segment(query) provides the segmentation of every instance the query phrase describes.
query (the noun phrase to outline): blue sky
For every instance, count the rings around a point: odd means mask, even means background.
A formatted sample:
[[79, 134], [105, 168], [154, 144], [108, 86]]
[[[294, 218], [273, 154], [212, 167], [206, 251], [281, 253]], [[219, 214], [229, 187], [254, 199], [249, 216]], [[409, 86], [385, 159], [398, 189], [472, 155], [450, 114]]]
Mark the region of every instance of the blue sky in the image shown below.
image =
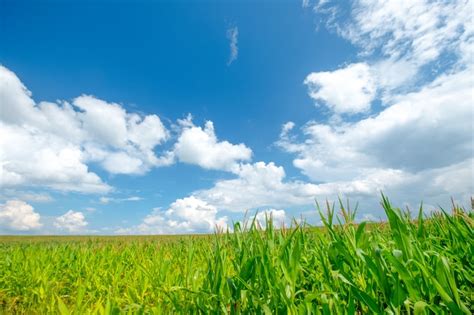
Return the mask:
[[448, 204], [450, 195], [466, 205], [473, 191], [472, 70], [473, 33], [468, 1], [455, 1], [451, 3], [418, 1], [408, 3], [356, 1], [341, 5], [330, 2], [168, 1], [113, 2], [45, 1], [3, 1], [0, 13], [0, 65], [0, 90], [2, 149], [0, 228], [1, 233], [121, 233], [186, 233], [209, 232], [217, 225], [225, 226], [242, 219], [246, 210], [272, 213], [281, 223], [300, 216], [317, 225], [313, 199], [347, 197], [360, 204], [359, 220], [384, 217], [377, 200], [382, 189], [400, 206], [415, 206], [423, 199], [428, 211], [438, 204]]

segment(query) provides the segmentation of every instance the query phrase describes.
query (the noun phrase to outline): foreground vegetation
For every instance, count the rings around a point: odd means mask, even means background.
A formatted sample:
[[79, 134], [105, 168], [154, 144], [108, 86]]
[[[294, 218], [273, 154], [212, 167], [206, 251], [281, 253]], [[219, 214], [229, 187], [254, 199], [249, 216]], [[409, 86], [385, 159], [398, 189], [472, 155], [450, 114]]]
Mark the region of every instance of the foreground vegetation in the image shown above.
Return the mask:
[[245, 232], [239, 224], [235, 224], [234, 233], [198, 236], [151, 237], [0, 237], [0, 313], [33, 314], [57, 313], [66, 314], [154, 313], [305, 314], [403, 313], [414, 314], [474, 314], [474, 248], [474, 213], [455, 207], [449, 215], [442, 210], [427, 219], [423, 217], [421, 208], [416, 220], [411, 219], [409, 213], [393, 208], [385, 197], [382, 203], [388, 219], [387, 223], [354, 225], [355, 213], [341, 205], [337, 216], [332, 205], [323, 216], [324, 230], [301, 226], [290, 229], [274, 229], [269, 219], [264, 230], [255, 224]]

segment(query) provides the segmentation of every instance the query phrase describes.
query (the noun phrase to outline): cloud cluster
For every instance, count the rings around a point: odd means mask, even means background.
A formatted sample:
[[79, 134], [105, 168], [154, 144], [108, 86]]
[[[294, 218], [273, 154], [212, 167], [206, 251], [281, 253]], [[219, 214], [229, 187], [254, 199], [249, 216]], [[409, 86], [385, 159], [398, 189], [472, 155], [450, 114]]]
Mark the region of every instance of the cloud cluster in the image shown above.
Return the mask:
[[[21, 196], [24, 200], [43, 201], [50, 200], [45, 193], [27, 194], [21, 192], [21, 187], [90, 193], [107, 193], [113, 189], [88, 167], [92, 163], [112, 174], [143, 174], [153, 167], [171, 165], [177, 161], [197, 165], [205, 169], [230, 171], [239, 167], [239, 162], [251, 160], [252, 151], [243, 144], [235, 144], [217, 139], [212, 121], [207, 121], [204, 127], [194, 126], [190, 116], [184, 120], [180, 120], [177, 139], [171, 150], [164, 152], [160, 157], [155, 154], [156, 147], [170, 138], [170, 132], [156, 115], [142, 115], [127, 112], [121, 105], [104, 101], [88, 95], [83, 95], [68, 102], [34, 102], [31, 93], [12, 71], [0, 65], [0, 94], [2, 115], [0, 121], [0, 159], [1, 185], [10, 193], [4, 197]], [[217, 208], [193, 197], [177, 200], [163, 216], [164, 226], [158, 229], [151, 223], [160, 221], [158, 214], [150, 215], [139, 229], [143, 232], [153, 230], [170, 233], [174, 231], [209, 231], [216, 226], [226, 226], [226, 217], [216, 218]], [[30, 230], [41, 226], [38, 215], [31, 206], [22, 201], [9, 201], [2, 208], [2, 225], [12, 230]], [[54, 220], [54, 228], [71, 233], [80, 232], [88, 224], [83, 213], [71, 210]], [[139, 197], [117, 199], [103, 196], [99, 201], [103, 203], [140, 200]]]
[[[366, 0], [353, 2], [346, 20], [342, 21], [337, 18], [344, 15], [344, 9], [333, 3], [321, 1], [313, 6], [319, 15], [326, 15], [328, 27], [361, 48], [359, 62], [333, 70], [310, 73], [305, 82], [312, 98], [323, 103], [335, 115], [357, 113], [372, 114], [358, 120], [341, 118], [325, 123], [310, 121], [301, 128], [303, 140], [299, 140], [293, 123], [284, 125], [277, 144], [285, 151], [296, 155], [292, 163], [313, 181], [331, 184], [345, 182], [357, 183], [360, 189], [362, 183], [375, 183], [379, 189], [393, 189], [393, 194], [401, 200], [413, 200], [413, 196], [439, 199], [451, 196], [467, 198], [473, 191], [473, 122], [472, 89], [474, 85], [472, 55], [474, 44], [474, 29], [469, 13], [470, 1], [375, 1]], [[378, 99], [384, 107], [376, 113], [371, 113], [371, 103]]]
[[448, 2], [420, 0], [412, 1], [401, 1], [355, 0], [350, 7], [350, 11], [334, 2], [319, 1], [313, 6], [319, 17], [327, 20], [326, 25], [361, 49], [359, 55], [363, 61], [331, 71], [323, 71], [310, 73], [305, 81], [308, 86], [311, 97], [327, 106], [337, 114], [367, 112], [376, 96], [380, 95], [383, 101], [391, 101], [392, 93], [416, 91], [419, 86], [431, 81], [441, 74], [466, 68], [471, 65], [474, 48], [474, 30], [471, 14], [472, 5], [469, 1], [461, 0]]
[[[41, 232], [44, 225], [41, 221], [41, 217], [39, 213], [35, 211], [32, 205], [20, 200], [7, 200], [4, 204], [0, 204], [0, 232], [11, 233], [36, 233]], [[62, 215], [54, 218], [53, 225], [57, 230], [55, 232], [77, 233], [83, 231], [88, 224], [83, 213], [78, 211], [69, 210], [69, 211]], [[45, 226], [46, 230], [48, 230], [53, 226]]]
[[[415, 204], [426, 198], [434, 204], [447, 200], [451, 197], [467, 200], [474, 189], [472, 142], [472, 88], [473, 84], [472, 67], [468, 66], [438, 76], [415, 91], [403, 93], [392, 93], [385, 101], [385, 107], [378, 113], [356, 121], [341, 121], [337, 124], [309, 122], [302, 127], [304, 141], [298, 141], [294, 133], [295, 123], [289, 122], [284, 124], [277, 144], [286, 151], [296, 155], [293, 162], [294, 166], [302, 171], [312, 182], [287, 180], [284, 168], [271, 162], [241, 163], [236, 166], [236, 160], [225, 164], [233, 167], [221, 167], [236, 175], [233, 179], [218, 180], [212, 188], [195, 191], [192, 196], [219, 210], [240, 212], [261, 207], [278, 208], [312, 204], [314, 198], [333, 198], [345, 196], [362, 201], [365, 207], [377, 207], [379, 193], [382, 189], [398, 202]], [[356, 78], [354, 83], [357, 89], [361, 86]], [[338, 113], [349, 113], [345, 111], [332, 109]], [[205, 162], [193, 162], [204, 167]], [[191, 156], [201, 156], [196, 152]]]
[[1, 183], [4, 187], [34, 186], [59, 190], [92, 193], [105, 193], [113, 189], [95, 173], [89, 170], [90, 164], [98, 165], [110, 174], [144, 174], [152, 168], [170, 165], [177, 161], [198, 165], [206, 169], [223, 170], [227, 171], [235, 167], [239, 161], [249, 161], [253, 152], [243, 144], [233, 144], [227, 141], [219, 141], [215, 135], [213, 123], [208, 120], [204, 127], [195, 126], [190, 118], [179, 121], [179, 134], [172, 150], [164, 152], [159, 157], [155, 152], [158, 147], [170, 138], [170, 132], [157, 115], [142, 115], [127, 112], [121, 105], [104, 101], [88, 95], [83, 95], [74, 99], [71, 103], [65, 102], [52, 103], [48, 102], [35, 103], [30, 93], [14, 73], [0, 65], [0, 97], [2, 114], [0, 120], [0, 145], [2, 149], [0, 153]]
[[60, 230], [66, 231], [70, 233], [75, 233], [79, 232], [85, 228], [88, 224], [83, 213], [77, 211], [69, 210], [64, 214], [56, 218], [54, 222], [54, 226]]
[[381, 190], [392, 191], [417, 180], [412, 174], [397, 169], [369, 168], [357, 175], [315, 183], [298, 180], [287, 180], [284, 168], [273, 163], [257, 162], [252, 164], [242, 164], [236, 172], [236, 178], [232, 179], [218, 180], [212, 188], [195, 191], [192, 195], [215, 206], [219, 209], [242, 213], [248, 210], [265, 207], [271, 208], [300, 206], [313, 204], [316, 199], [324, 199], [328, 198], [334, 200], [339, 196], [351, 196], [355, 198], [377, 199]]
[[127, 113], [120, 105], [103, 101], [90, 96], [81, 96], [74, 100], [72, 104], [84, 112], [80, 117], [83, 129], [87, 134], [84, 145], [88, 160], [100, 163], [104, 169], [113, 174], [143, 174], [154, 166], [168, 165], [172, 162], [165, 156], [158, 158], [153, 150], [156, 146], [167, 140], [169, 135], [167, 130], [162, 123], [159, 117], [155, 115], [148, 115], [143, 117], [134, 113]]
[[0, 231], [28, 231], [40, 228], [42, 225], [40, 222], [40, 215], [34, 211], [33, 207], [25, 202], [18, 200], [9, 200], [4, 204], [0, 204]]
[[168, 138], [168, 132], [157, 115], [142, 116], [135, 113], [128, 113], [120, 104], [108, 103], [91, 96], [84, 95], [77, 98], [70, 103], [65, 102], [59, 103], [40, 102], [36, 105], [30, 93], [14, 73], [0, 65], [0, 94], [2, 115], [0, 120], [1, 146], [0, 164], [2, 175], [2, 186], [13, 187], [23, 185], [35, 185], [68, 191], [93, 192], [107, 192], [112, 188], [102, 181], [100, 177], [89, 170], [88, 163], [96, 163], [111, 174], [142, 174], [152, 167], [171, 163], [167, 157], [157, 157], [153, 149]]
[[442, 167], [472, 158], [472, 87], [474, 83], [471, 70], [465, 70], [454, 74], [443, 75], [417, 92], [393, 96], [394, 103], [376, 115], [356, 122], [336, 126], [310, 122], [302, 128], [307, 140], [301, 144], [292, 140], [283, 132], [278, 144], [287, 151], [297, 153], [294, 165], [315, 181], [331, 181], [360, 174], [371, 168], [390, 168], [416, 172], [428, 169]]
[[249, 210], [266, 208], [270, 210], [257, 213], [257, 219], [262, 226], [265, 219], [265, 214], [273, 214], [275, 226], [280, 227], [284, 222], [287, 226], [290, 222], [283, 209], [275, 210], [276, 207], [289, 207], [313, 204], [316, 198], [336, 200], [340, 195], [377, 199], [380, 189], [387, 188], [395, 188], [400, 185], [416, 181], [410, 175], [398, 170], [372, 170], [367, 174], [343, 181], [335, 181], [317, 184], [294, 180], [287, 180], [284, 168], [273, 163], [257, 162], [241, 164], [233, 172], [236, 178], [217, 181], [212, 188], [194, 191], [189, 197], [178, 199], [165, 211], [156, 209], [142, 221], [140, 225], [129, 228], [118, 229], [116, 232], [120, 234], [138, 233], [145, 234], [170, 234], [186, 232], [211, 232], [216, 226], [222, 228], [227, 227], [227, 217], [218, 217], [218, 212], [224, 210], [242, 214]]
[[[40, 214], [34, 210], [33, 206], [21, 200], [7, 200], [4, 204], [0, 204], [0, 232], [7, 233], [38, 233], [43, 231], [43, 226], [49, 233], [58, 231], [62, 232], [73, 233], [84, 232], [84, 229], [88, 224], [83, 213], [81, 212], [70, 210], [62, 215], [55, 217], [51, 227], [42, 223]], [[91, 212], [96, 209], [90, 208], [86, 210]], [[53, 227], [58, 230], [49, 230]]]
[[119, 234], [132, 234], [136, 233], [145, 234], [166, 234], [187, 233], [210, 232], [217, 228], [223, 229], [227, 229], [227, 217], [217, 217], [218, 211], [216, 207], [205, 202], [193, 196], [178, 199], [170, 205], [168, 209], [164, 211], [158, 208], [154, 209], [152, 213], [146, 216], [140, 225], [130, 228], [120, 229], [115, 232]]
[[357, 0], [353, 2], [349, 20], [343, 24], [335, 22], [340, 35], [362, 48], [362, 53], [366, 55], [371, 54], [375, 51], [381, 51], [382, 55], [391, 60], [404, 60], [414, 64], [418, 67], [425, 65], [438, 59], [442, 54], [451, 52], [456, 54], [463, 60], [466, 56], [467, 51], [472, 52], [474, 29], [472, 22], [472, 3], [468, 0], [444, 1], [432, 1], [426, 0], [404, 1], [391, 0], [387, 1], [371, 0]]

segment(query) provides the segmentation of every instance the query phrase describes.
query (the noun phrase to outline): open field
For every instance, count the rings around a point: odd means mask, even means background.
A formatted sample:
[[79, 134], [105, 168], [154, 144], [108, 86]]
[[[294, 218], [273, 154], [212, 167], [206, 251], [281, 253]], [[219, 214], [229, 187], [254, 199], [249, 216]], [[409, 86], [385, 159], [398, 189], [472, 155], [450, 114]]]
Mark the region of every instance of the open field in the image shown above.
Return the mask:
[[244, 232], [237, 223], [234, 233], [182, 236], [52, 237], [0, 236], [0, 313], [31, 314], [59, 313], [63, 314], [162, 313], [192, 313], [311, 314], [398, 313], [421, 314], [435, 313], [470, 314], [474, 312], [474, 217], [472, 212], [454, 207], [450, 213], [440, 212], [428, 220], [419, 215], [412, 221], [407, 213], [393, 208], [385, 198], [383, 204], [389, 222], [369, 225], [353, 223], [354, 213], [342, 205], [338, 216], [333, 206], [324, 211], [324, 229], [302, 226], [291, 229], [274, 229], [270, 221], [264, 229], [254, 227]]

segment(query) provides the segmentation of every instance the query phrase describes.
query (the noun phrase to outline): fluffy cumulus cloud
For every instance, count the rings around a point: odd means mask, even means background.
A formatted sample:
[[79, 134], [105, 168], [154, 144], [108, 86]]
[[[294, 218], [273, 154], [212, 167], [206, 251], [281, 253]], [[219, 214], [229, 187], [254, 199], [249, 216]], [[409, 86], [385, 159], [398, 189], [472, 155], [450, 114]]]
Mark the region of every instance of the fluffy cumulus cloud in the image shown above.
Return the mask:
[[35, 103], [31, 93], [13, 72], [0, 65], [0, 102], [1, 106], [0, 133], [0, 154], [1, 184], [6, 187], [31, 186], [47, 187], [59, 190], [103, 193], [111, 189], [98, 175], [90, 171], [88, 164], [96, 163], [111, 174], [143, 174], [151, 168], [172, 163], [172, 159], [165, 155], [160, 157], [155, 154], [154, 148], [168, 139], [169, 133], [157, 115], [144, 116], [128, 112], [119, 104], [111, 103], [86, 95], [75, 98], [72, 103], [64, 102], [55, 103], [45, 102]]
[[193, 196], [174, 201], [167, 210], [154, 209], [152, 213], [145, 217], [141, 224], [132, 228], [120, 229], [116, 231], [119, 234], [139, 233], [144, 234], [165, 234], [188, 233], [211, 232], [217, 229], [227, 229], [227, 217], [217, 217], [217, 208], [210, 204]]
[[88, 224], [83, 213], [77, 211], [69, 210], [64, 214], [56, 218], [54, 222], [54, 226], [62, 231], [66, 231], [70, 233], [76, 233], [82, 231]]
[[88, 160], [98, 162], [109, 172], [115, 174], [141, 174], [147, 172], [151, 167], [167, 165], [172, 162], [165, 156], [157, 157], [152, 149], [167, 140], [170, 135], [158, 116], [154, 115], [141, 116], [133, 113], [127, 113], [120, 105], [99, 100], [91, 96], [82, 96], [74, 99], [73, 104], [84, 112], [79, 115], [85, 134], [84, 141], [85, 155]]
[[369, 111], [371, 103], [375, 96], [376, 91], [374, 79], [369, 66], [364, 63], [356, 63], [331, 72], [315, 72], [308, 75], [304, 82], [309, 87], [309, 94], [315, 101], [320, 102], [336, 113], [341, 114], [346, 113], [351, 114]]
[[0, 152], [1, 182], [2, 186], [10, 187], [27, 186], [39, 186], [68, 191], [95, 192], [108, 192], [111, 188], [101, 180], [97, 174], [90, 172], [84, 160], [84, 153], [81, 148], [59, 137], [33, 129], [26, 128], [22, 126], [4, 124], [0, 123], [0, 132], [2, 136], [0, 140], [1, 154]]
[[226, 141], [219, 141], [216, 136], [213, 123], [209, 121], [206, 122], [204, 128], [195, 125], [191, 122], [191, 118], [189, 118], [180, 122], [182, 131], [174, 147], [173, 153], [178, 160], [185, 163], [194, 164], [206, 169], [221, 170], [230, 171], [238, 165], [238, 161], [246, 161], [251, 159], [252, 151], [243, 144], [233, 144]]
[[40, 222], [40, 215], [34, 211], [34, 208], [26, 202], [18, 200], [9, 200], [4, 204], [0, 204], [0, 231], [12, 232], [13, 231], [27, 231], [37, 229], [43, 225]]

